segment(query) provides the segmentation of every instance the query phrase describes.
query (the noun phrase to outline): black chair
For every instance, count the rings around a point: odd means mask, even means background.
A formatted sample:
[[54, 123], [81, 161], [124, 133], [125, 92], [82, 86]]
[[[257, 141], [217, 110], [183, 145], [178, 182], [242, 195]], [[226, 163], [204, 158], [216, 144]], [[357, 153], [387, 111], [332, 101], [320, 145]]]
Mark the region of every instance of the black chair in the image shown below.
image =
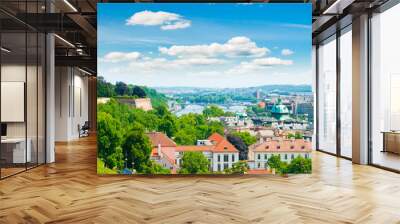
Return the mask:
[[79, 124], [78, 126], [79, 132], [79, 138], [84, 137], [90, 136], [89, 135], [90, 124], [89, 121], [85, 121], [84, 125], [81, 128]]

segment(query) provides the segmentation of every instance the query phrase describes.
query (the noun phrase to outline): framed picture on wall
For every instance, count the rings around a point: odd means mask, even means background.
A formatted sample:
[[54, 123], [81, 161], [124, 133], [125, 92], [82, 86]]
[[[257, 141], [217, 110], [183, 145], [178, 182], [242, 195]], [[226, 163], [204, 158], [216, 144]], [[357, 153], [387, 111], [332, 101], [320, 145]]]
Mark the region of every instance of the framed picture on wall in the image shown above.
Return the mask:
[[148, 4], [116, 4], [104, 3], [98, 5], [98, 149], [97, 168], [98, 174], [270, 174], [311, 173], [313, 122], [313, 99], [311, 61], [311, 4]]

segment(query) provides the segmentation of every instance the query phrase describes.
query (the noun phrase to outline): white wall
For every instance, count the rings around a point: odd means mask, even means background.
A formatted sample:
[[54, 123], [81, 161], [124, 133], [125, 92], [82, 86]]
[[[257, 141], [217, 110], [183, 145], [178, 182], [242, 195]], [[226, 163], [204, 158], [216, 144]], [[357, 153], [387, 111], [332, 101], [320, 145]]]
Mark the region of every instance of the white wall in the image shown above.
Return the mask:
[[55, 141], [68, 141], [79, 138], [78, 125], [83, 125], [88, 119], [88, 78], [81, 72], [75, 68], [69, 67], [56, 67], [55, 98], [55, 130], [56, 128], [55, 137]]

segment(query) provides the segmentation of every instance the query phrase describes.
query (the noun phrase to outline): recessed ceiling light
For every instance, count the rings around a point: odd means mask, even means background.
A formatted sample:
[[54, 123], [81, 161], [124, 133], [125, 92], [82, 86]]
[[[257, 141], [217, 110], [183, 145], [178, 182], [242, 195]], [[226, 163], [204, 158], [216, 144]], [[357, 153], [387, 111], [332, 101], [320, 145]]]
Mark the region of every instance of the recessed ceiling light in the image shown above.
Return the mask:
[[78, 11], [68, 0], [64, 0], [65, 4], [67, 4], [73, 11], [78, 12]]
[[79, 70], [84, 73], [90, 76], [92, 75], [92, 74], [85, 70], [78, 67], [78, 71]]
[[73, 44], [62, 37], [56, 34], [53, 35], [65, 43], [73, 48], [75, 48], [75, 44], [74, 46]]
[[7, 53], [10, 53], [12, 51], [6, 48], [2, 47], [0, 48], [2, 52], [3, 51]]

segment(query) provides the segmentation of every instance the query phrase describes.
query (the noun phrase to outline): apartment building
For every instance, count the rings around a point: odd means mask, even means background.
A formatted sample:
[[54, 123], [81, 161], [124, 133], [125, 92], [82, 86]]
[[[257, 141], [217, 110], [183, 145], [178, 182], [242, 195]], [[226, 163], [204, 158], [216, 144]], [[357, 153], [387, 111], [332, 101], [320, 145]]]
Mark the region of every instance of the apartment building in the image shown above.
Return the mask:
[[152, 132], [147, 134], [149, 137], [153, 147], [151, 159], [155, 161], [164, 167], [168, 168], [175, 172], [179, 169], [182, 163], [182, 158], [185, 152], [200, 152], [210, 161], [210, 171], [217, 172], [221, 172], [228, 168], [232, 168], [233, 164], [239, 161], [239, 151], [221, 135], [217, 133], [213, 133], [207, 140], [198, 140], [196, 145], [191, 145], [179, 146], [171, 139], [163, 133], [159, 132]]
[[249, 148], [248, 157], [249, 161], [248, 162], [250, 169], [268, 169], [268, 160], [273, 156], [279, 156], [281, 159], [281, 161], [289, 163], [294, 159], [298, 157], [307, 158], [312, 158], [312, 145], [309, 140], [299, 139], [295, 139], [275, 140], [267, 139], [266, 141], [252, 145]]

